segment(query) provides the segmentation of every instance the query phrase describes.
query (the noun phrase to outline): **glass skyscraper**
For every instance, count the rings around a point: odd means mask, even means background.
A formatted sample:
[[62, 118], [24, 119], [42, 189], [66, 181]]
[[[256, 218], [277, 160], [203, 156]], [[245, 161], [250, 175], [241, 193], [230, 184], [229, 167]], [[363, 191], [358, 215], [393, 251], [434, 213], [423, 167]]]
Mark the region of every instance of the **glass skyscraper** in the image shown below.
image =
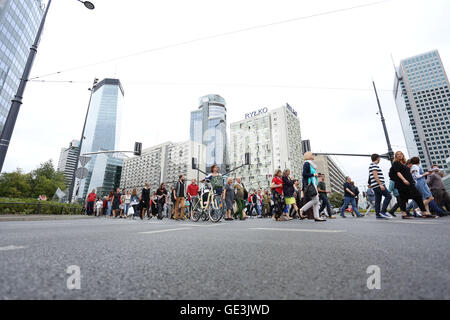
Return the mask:
[[0, 132], [2, 131], [11, 105], [11, 101], [16, 93], [23, 71], [25, 67], [30, 48], [33, 43], [42, 17], [44, 12], [43, 8], [43, 4], [41, 0], [0, 0]]
[[206, 164], [207, 168], [214, 164], [219, 165], [221, 172], [224, 172], [228, 163], [227, 128], [226, 103], [224, 99], [218, 95], [211, 94], [201, 97], [199, 100], [199, 109], [191, 112], [190, 135], [191, 140], [206, 146]]
[[[121, 123], [123, 108], [123, 103], [124, 91], [120, 81], [117, 79], [104, 79], [95, 86], [93, 93], [86, 125], [85, 132], [85, 139], [82, 145], [81, 154], [92, 152], [117, 150], [119, 146]], [[86, 179], [82, 180], [78, 190], [78, 198], [84, 199], [89, 192], [93, 189], [103, 188], [114, 186], [118, 187], [120, 182], [120, 176], [116, 177], [113, 173], [118, 172], [116, 167], [121, 166], [122, 160], [110, 154], [106, 156], [102, 155], [93, 155], [91, 159], [86, 166], [88, 170], [88, 175]]]
[[424, 169], [430, 169], [432, 164], [436, 164], [443, 168], [449, 167], [445, 160], [450, 156], [450, 85], [442, 62], [439, 53], [435, 50], [402, 60], [395, 76], [394, 95], [408, 151], [410, 157], [419, 156]]

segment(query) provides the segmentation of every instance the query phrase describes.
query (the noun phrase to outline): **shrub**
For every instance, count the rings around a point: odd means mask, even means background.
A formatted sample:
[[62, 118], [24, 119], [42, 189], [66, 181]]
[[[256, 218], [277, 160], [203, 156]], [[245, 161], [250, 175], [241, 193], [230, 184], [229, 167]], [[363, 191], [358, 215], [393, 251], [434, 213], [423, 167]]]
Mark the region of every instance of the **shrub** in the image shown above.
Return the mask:
[[77, 215], [82, 214], [82, 205], [78, 204], [66, 204], [50, 201], [40, 201], [32, 199], [1, 198], [0, 199], [0, 214], [20, 214], [27, 215], [32, 214], [55, 215]]

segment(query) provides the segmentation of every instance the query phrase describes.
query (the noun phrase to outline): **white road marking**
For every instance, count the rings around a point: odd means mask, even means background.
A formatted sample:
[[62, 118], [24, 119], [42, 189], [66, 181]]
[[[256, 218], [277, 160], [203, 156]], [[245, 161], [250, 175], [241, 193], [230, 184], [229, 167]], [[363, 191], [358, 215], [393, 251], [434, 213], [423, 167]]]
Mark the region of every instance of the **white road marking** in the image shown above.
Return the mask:
[[389, 221], [394, 223], [409, 224], [423, 224], [432, 225], [436, 225], [439, 223], [433, 222], [422, 222], [406, 221]]
[[227, 224], [221, 223], [211, 224], [205, 225], [201, 224], [187, 223], [186, 224], [182, 224], [184, 225], [196, 227], [214, 227], [226, 225]]
[[305, 229], [301, 229], [283, 228], [248, 228], [251, 230], [259, 230], [278, 231], [283, 231], [300, 232], [304, 232], [323, 233], [342, 233], [347, 231], [345, 230], [323, 230]]
[[8, 246], [0, 247], [0, 251], [8, 251], [21, 249], [25, 249], [27, 247], [23, 246], [17, 246], [12, 245]]
[[174, 231], [178, 231], [192, 229], [190, 228], [177, 228], [173, 229], [167, 229], [151, 231], [143, 232], [138, 232], [141, 234], [150, 234], [161, 233]]

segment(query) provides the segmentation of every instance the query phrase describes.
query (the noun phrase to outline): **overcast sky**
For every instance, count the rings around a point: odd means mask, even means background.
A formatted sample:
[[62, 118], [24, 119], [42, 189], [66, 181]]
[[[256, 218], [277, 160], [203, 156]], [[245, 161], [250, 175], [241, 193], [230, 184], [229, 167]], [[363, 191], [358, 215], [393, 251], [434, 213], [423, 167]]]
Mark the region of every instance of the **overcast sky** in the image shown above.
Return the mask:
[[[125, 110], [122, 124], [121, 149], [132, 149], [134, 141], [142, 141], [144, 148], [167, 141], [178, 142], [188, 140], [190, 112], [198, 107], [198, 97], [212, 93], [221, 95], [227, 102], [229, 124], [244, 118], [245, 113], [264, 107], [274, 110], [287, 102], [298, 111], [303, 139], [310, 139], [313, 152], [384, 153], [387, 149], [372, 87], [372, 78], [376, 81], [394, 149], [407, 151], [392, 94], [394, 75], [391, 53], [397, 65], [403, 58], [435, 49], [439, 50], [446, 69], [450, 71], [450, 0], [392, 0], [373, 6], [271, 26], [148, 53], [89, 67], [81, 68], [42, 78], [50, 81], [75, 81], [75, 83], [29, 82], [3, 170], [11, 171], [18, 167], [28, 171], [51, 158], [57, 163], [61, 148], [80, 137], [89, 96], [88, 88], [94, 78], [116, 77], [121, 80], [125, 91]], [[318, 1], [278, 0], [228, 0], [158, 1], [136, 0], [92, 0], [97, 8], [92, 12], [74, 0], [53, 1], [32, 74], [38, 76], [186, 41], [254, 26], [360, 5], [372, 1], [322, 0]], [[338, 157], [337, 161], [359, 185], [366, 184], [369, 158]], [[318, 89], [314, 87], [362, 89], [358, 90]], [[389, 166], [385, 161], [382, 168], [387, 171]]]

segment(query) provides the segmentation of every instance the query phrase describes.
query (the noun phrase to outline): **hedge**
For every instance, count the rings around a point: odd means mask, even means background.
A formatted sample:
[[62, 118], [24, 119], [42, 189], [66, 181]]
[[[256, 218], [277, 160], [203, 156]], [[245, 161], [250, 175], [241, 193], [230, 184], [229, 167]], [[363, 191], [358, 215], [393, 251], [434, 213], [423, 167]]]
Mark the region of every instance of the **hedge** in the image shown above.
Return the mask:
[[0, 215], [13, 214], [17, 214], [28, 215], [32, 214], [53, 215], [78, 215], [83, 214], [82, 205], [78, 204], [69, 204], [61, 203], [50, 201], [40, 201], [32, 199], [22, 199], [4, 198], [0, 198]]

